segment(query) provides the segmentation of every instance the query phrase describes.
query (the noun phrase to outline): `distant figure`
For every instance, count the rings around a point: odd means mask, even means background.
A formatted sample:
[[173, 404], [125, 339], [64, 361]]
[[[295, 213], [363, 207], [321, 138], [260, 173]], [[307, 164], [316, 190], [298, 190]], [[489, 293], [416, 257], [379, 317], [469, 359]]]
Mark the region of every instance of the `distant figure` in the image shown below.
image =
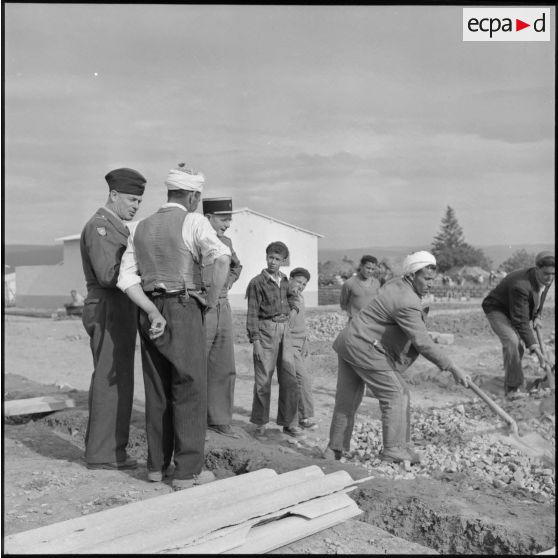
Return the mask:
[[305, 319], [305, 303], [302, 293], [311, 277], [308, 270], [300, 266], [290, 271], [288, 293], [289, 304], [291, 308], [289, 316], [289, 333], [288, 340], [291, 346], [293, 364], [299, 388], [298, 421], [299, 426], [304, 429], [313, 429], [318, 426], [312, 419], [314, 415], [314, 407], [311, 383], [306, 364], [308, 353], [308, 334]]
[[544, 302], [555, 275], [555, 255], [545, 251], [536, 256], [535, 267], [513, 271], [498, 283], [483, 300], [482, 306], [490, 325], [502, 344], [505, 375], [504, 385], [505, 395], [512, 399], [526, 394], [522, 392], [524, 377], [521, 362], [525, 347], [538, 358], [541, 367], [545, 367], [548, 363], [537, 341], [534, 330], [542, 326], [540, 318]]
[[374, 274], [377, 269], [378, 259], [371, 255], [363, 255], [360, 261], [360, 264], [355, 275], [346, 280], [342, 287], [340, 297], [340, 306], [342, 310], [346, 311], [350, 320], [366, 305], [375, 297], [381, 285], [379, 280], [374, 277]]
[[84, 297], [75, 290], [70, 291], [71, 298], [71, 302], [64, 304], [65, 309], [67, 315], [81, 315], [84, 304]]
[[380, 286], [382, 286], [389, 280], [393, 277], [393, 273], [391, 269], [387, 263], [383, 261], [379, 263], [379, 276], [378, 278], [380, 282]]
[[491, 270], [489, 274], [489, 285], [492, 286], [496, 281], [496, 274], [494, 270]]

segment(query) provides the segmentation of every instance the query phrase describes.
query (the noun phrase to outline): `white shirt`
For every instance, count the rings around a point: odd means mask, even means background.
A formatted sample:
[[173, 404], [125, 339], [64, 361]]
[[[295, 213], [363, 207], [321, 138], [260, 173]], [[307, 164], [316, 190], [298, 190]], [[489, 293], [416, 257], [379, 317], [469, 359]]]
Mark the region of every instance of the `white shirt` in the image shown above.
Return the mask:
[[[211, 225], [206, 217], [198, 213], [190, 212], [190, 218], [184, 220], [182, 235], [186, 247], [192, 254], [195, 261], [199, 263], [202, 259], [210, 263], [220, 256], [226, 255], [231, 256], [231, 251], [218, 237], [216, 232]], [[141, 278], [138, 272], [138, 267], [133, 240], [137, 224], [141, 221], [136, 221], [129, 224], [130, 233], [127, 247], [122, 257], [117, 285], [124, 292], [133, 285], [141, 284]], [[182, 205], [172, 202], [166, 202], [161, 208], [177, 207], [188, 213]]]

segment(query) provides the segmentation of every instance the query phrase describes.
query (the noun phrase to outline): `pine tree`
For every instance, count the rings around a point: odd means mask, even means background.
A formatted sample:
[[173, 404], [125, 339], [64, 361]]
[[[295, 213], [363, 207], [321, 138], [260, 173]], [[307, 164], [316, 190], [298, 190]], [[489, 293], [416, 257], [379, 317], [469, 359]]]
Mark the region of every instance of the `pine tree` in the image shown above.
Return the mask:
[[454, 210], [451, 206], [447, 206], [445, 215], [442, 219], [440, 232], [434, 237], [433, 247], [434, 255], [437, 251], [441, 251], [444, 249], [456, 249], [465, 244], [463, 231], [457, 220]]
[[432, 245], [432, 252], [436, 258], [438, 267], [441, 272], [445, 272], [453, 267], [458, 267], [467, 265], [472, 266], [479, 266], [485, 269], [490, 269], [491, 263], [482, 250], [474, 247], [465, 242], [464, 233], [451, 206], [447, 206], [444, 217], [442, 218], [440, 231], [434, 238]]

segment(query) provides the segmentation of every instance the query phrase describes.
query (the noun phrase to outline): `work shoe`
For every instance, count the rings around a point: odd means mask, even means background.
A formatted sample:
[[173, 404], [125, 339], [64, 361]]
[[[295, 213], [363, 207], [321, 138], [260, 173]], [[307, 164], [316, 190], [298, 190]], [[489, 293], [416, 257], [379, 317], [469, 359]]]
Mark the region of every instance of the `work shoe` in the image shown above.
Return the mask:
[[389, 448], [384, 448], [379, 457], [383, 461], [391, 463], [400, 463], [406, 461], [412, 462], [412, 457], [410, 453], [405, 449], [400, 447], [393, 447]]
[[178, 491], [190, 488], [196, 486], [204, 484], [209, 483], [216, 480], [215, 475], [211, 471], [203, 470], [199, 475], [195, 475], [191, 478], [185, 479], [173, 479], [172, 483], [172, 487], [174, 491]]
[[297, 426], [290, 427], [284, 426], [283, 429], [283, 433], [296, 438], [303, 438], [305, 435], [303, 431], [300, 427], [295, 427]]
[[303, 419], [299, 420], [299, 426], [304, 429], [309, 430], [313, 430], [317, 428], [317, 423], [313, 422], [309, 419]]
[[171, 476], [173, 472], [173, 467], [169, 465], [169, 466], [164, 468], [163, 471], [147, 471], [147, 477], [148, 481], [153, 482], [161, 482], [165, 478]]
[[421, 462], [421, 458], [419, 453], [415, 451], [414, 445], [411, 443], [407, 443], [405, 447], [406, 450], [409, 454], [411, 458], [409, 462], [413, 465], [422, 463]]
[[329, 461], [340, 460], [343, 453], [339, 450], [335, 450], [327, 446], [322, 452], [322, 458], [325, 459]]
[[505, 395], [506, 399], [511, 400], [513, 400], [523, 398], [528, 396], [528, 393], [523, 390], [522, 387], [514, 387], [512, 388], [505, 388]]
[[86, 467], [89, 469], [122, 470], [133, 469], [137, 468], [137, 460], [129, 457], [122, 461], [115, 462], [95, 463], [86, 463]]
[[258, 438], [259, 437], [265, 437], [266, 435], [266, 426], [264, 425], [257, 425], [254, 431], [254, 436]]
[[239, 438], [239, 435], [235, 433], [231, 426], [229, 425], [208, 425], [208, 429], [209, 429], [221, 435], [233, 438]]

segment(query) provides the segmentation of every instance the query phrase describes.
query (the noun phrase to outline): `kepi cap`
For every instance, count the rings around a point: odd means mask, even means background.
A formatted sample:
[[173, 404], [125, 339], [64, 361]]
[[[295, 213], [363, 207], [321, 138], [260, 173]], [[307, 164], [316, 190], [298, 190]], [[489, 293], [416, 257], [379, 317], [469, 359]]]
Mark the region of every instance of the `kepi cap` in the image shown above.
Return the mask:
[[110, 190], [114, 190], [118, 192], [123, 193], [140, 196], [143, 195], [145, 187], [146, 179], [138, 172], [133, 169], [127, 168], [120, 168], [111, 171], [105, 175], [105, 180], [106, 180]]
[[204, 215], [211, 214], [219, 215], [220, 214], [229, 214], [233, 212], [232, 205], [232, 197], [219, 197], [217, 198], [205, 198], [202, 200], [203, 210]]

